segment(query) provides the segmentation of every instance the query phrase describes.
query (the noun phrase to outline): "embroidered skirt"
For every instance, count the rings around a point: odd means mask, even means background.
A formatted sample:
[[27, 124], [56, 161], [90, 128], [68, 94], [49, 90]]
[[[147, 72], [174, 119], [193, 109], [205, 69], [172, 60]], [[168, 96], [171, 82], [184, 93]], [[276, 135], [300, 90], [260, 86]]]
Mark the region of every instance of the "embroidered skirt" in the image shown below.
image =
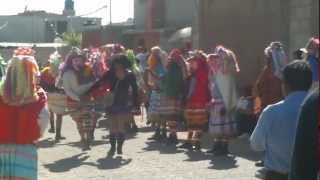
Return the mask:
[[237, 124], [226, 110], [225, 106], [222, 100], [216, 100], [211, 104], [210, 109], [209, 128], [209, 134], [215, 138], [229, 138], [234, 136], [237, 132]]
[[0, 180], [36, 180], [37, 178], [37, 150], [35, 146], [31, 145], [0, 145]]
[[178, 99], [180, 98], [165, 97], [161, 97], [159, 102], [158, 111], [160, 118], [164, 120], [165, 121], [169, 120], [170, 121], [178, 121], [182, 111], [182, 105], [181, 100]]
[[160, 117], [159, 111], [160, 101], [161, 97], [159, 93], [155, 91], [152, 91], [150, 97], [149, 102], [149, 106], [147, 114], [149, 120], [153, 122], [159, 122], [161, 120]]
[[55, 113], [60, 115], [64, 115], [66, 112], [67, 107], [66, 100], [67, 99], [66, 95], [59, 93], [47, 93], [48, 101], [48, 106], [49, 110]]
[[115, 114], [111, 114], [109, 115], [110, 119], [110, 131], [111, 133], [115, 132], [119, 132], [124, 133], [126, 132], [126, 127], [128, 127], [129, 122], [134, 118], [132, 114], [128, 113], [117, 113]]
[[78, 130], [80, 134], [90, 132], [94, 130], [96, 126], [96, 120], [98, 119], [98, 115], [100, 115], [94, 111], [94, 105], [84, 102], [70, 101], [69, 99], [68, 104], [68, 110], [70, 115], [75, 122], [76, 122]]
[[185, 117], [187, 121], [187, 126], [189, 130], [203, 130], [206, 125], [208, 121], [208, 113], [206, 109], [202, 108], [187, 108], [184, 113]]

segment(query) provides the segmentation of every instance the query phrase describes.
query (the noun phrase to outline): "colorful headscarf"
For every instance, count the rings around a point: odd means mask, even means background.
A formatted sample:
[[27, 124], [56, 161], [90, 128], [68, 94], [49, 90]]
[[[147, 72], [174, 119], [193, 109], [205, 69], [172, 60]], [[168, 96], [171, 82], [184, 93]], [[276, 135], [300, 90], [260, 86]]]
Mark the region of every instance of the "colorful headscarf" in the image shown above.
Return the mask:
[[9, 62], [8, 68], [5, 79], [0, 85], [0, 91], [2, 99], [5, 103], [12, 105], [18, 106], [34, 102], [38, 100], [37, 89], [37, 85], [39, 78], [40, 74], [38, 66], [33, 56], [35, 52], [31, 49], [24, 48], [20, 48], [15, 50], [12, 58]]
[[137, 63], [135, 55], [133, 51], [134, 50], [129, 50], [131, 49], [127, 50], [127, 53], [126, 53], [131, 65], [130, 70], [135, 73], [139, 73], [140, 71], [139, 67]]
[[107, 67], [104, 60], [103, 61], [103, 57], [99, 50], [100, 49], [92, 49], [90, 53], [89, 61], [90, 61], [93, 71], [94, 76], [98, 79], [100, 79], [107, 70]]
[[160, 76], [164, 75], [165, 71], [165, 67], [167, 63], [167, 60], [166, 53], [163, 51], [158, 47], [153, 47], [151, 50], [152, 53], [151, 54], [147, 62], [148, 65], [150, 70], [154, 72], [158, 75]]
[[218, 68], [224, 73], [229, 73], [233, 72], [238, 73], [240, 72], [240, 68], [236, 57], [234, 53], [229, 49], [228, 49], [221, 45], [220, 45], [215, 48], [215, 53], [219, 56], [219, 60], [218, 64], [219, 64]]
[[282, 44], [281, 42], [272, 42], [265, 50], [265, 54], [266, 56], [271, 58], [272, 60], [272, 65], [273, 71], [275, 76], [281, 79], [282, 77], [282, 70], [288, 63], [287, 57]]
[[72, 62], [74, 58], [80, 57], [85, 58], [80, 49], [76, 48], [73, 48], [68, 54], [66, 57], [65, 61], [64, 62], [60, 67], [62, 74], [62, 75], [66, 72], [70, 70], [74, 70], [73, 63], [74, 62]]
[[209, 90], [208, 86], [209, 82], [209, 77], [208, 75], [209, 71], [208, 64], [206, 60], [206, 56], [203, 52], [199, 51], [195, 53], [195, 56], [190, 59], [191, 63], [195, 63], [195, 68], [193, 73], [193, 77], [191, 81], [189, 89], [188, 96], [189, 101], [187, 106], [189, 106], [195, 108], [205, 108], [210, 99], [211, 99]]
[[173, 97], [177, 97], [181, 94], [183, 93], [184, 85], [184, 79], [183, 68], [182, 64], [184, 60], [182, 56], [182, 55], [181, 51], [177, 49], [173, 49], [170, 53], [168, 58], [169, 62], [167, 67], [167, 71], [165, 75], [164, 80], [163, 87], [164, 85], [163, 91], [166, 96]]

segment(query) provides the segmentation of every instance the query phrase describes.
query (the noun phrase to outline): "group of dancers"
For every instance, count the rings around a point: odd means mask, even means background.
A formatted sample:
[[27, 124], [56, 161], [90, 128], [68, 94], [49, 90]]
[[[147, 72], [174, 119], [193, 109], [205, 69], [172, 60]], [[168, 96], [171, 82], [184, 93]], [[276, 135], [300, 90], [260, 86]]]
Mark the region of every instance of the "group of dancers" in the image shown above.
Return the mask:
[[[84, 150], [90, 149], [90, 144], [94, 139], [94, 132], [98, 119], [105, 115], [109, 121], [111, 147], [108, 155], [114, 155], [117, 150], [117, 154], [122, 154], [122, 148], [128, 128], [138, 129], [134, 119], [134, 115], [139, 115], [146, 109], [148, 122], [155, 128], [155, 134], [151, 139], [164, 142], [168, 145], [174, 145], [178, 144], [177, 132], [182, 122], [186, 122], [185, 126], [188, 131], [188, 138], [185, 144], [179, 147], [199, 150], [201, 149], [200, 140], [202, 134], [207, 129], [214, 138], [214, 153], [221, 154], [227, 154], [228, 140], [236, 134], [237, 130], [236, 122], [233, 116], [238, 101], [237, 86], [235, 77], [240, 71], [235, 54], [229, 49], [218, 45], [213, 52], [208, 55], [201, 51], [192, 51], [185, 53], [178, 49], [174, 49], [168, 54], [159, 47], [153, 47], [149, 53], [141, 48], [136, 56], [132, 50], [126, 50], [123, 46], [116, 44], [111, 44], [99, 50], [81, 50], [74, 47], [64, 59], [56, 52], [51, 55], [50, 59], [42, 71], [40, 85], [47, 91], [51, 125], [50, 132], [56, 131], [56, 142], [64, 138], [61, 134], [62, 115], [69, 114], [76, 123]], [[54, 116], [56, 116], [56, 126], [54, 122]]]
[[[239, 63], [233, 51], [221, 45], [217, 46], [207, 54], [199, 50], [190, 50], [173, 49], [169, 54], [157, 46], [150, 49], [139, 48], [135, 51], [126, 49], [120, 44], [109, 44], [98, 49], [86, 49], [72, 48], [66, 56], [62, 57], [58, 51], [54, 52], [44, 66], [40, 69], [34, 56], [35, 50], [28, 48], [18, 48], [13, 53], [13, 57], [6, 63], [0, 55], [0, 113], [2, 117], [0, 129], [0, 177], [27, 177], [35, 180], [37, 167], [36, 162], [37, 156], [35, 144], [43, 134], [46, 126], [50, 122], [49, 132], [56, 133], [55, 140], [59, 141], [65, 139], [61, 132], [63, 116], [68, 115], [75, 121], [81, 141], [83, 150], [90, 150], [90, 146], [95, 138], [94, 134], [97, 123], [102, 117], [108, 118], [109, 126], [110, 149], [107, 156], [123, 153], [123, 147], [128, 129], [137, 131], [137, 127], [134, 117], [143, 113], [146, 109], [148, 122], [154, 129], [154, 134], [150, 139], [175, 147], [179, 144], [177, 132], [181, 130], [181, 123], [188, 132], [187, 140], [179, 148], [200, 151], [201, 145], [200, 140], [205, 131], [209, 133], [213, 143], [212, 149], [207, 152], [219, 156], [228, 154], [228, 144], [231, 139], [244, 132], [251, 133], [259, 115], [266, 106], [275, 103], [283, 98], [281, 91], [281, 70], [289, 63], [283, 45], [279, 42], [272, 42], [265, 50], [266, 64], [253, 88], [249, 86], [238, 91], [240, 84], [236, 78], [240, 71]], [[311, 38], [306, 49], [301, 49], [303, 55], [300, 59], [308, 61], [313, 72], [313, 87], [319, 87], [318, 72], [318, 61], [319, 39]]]

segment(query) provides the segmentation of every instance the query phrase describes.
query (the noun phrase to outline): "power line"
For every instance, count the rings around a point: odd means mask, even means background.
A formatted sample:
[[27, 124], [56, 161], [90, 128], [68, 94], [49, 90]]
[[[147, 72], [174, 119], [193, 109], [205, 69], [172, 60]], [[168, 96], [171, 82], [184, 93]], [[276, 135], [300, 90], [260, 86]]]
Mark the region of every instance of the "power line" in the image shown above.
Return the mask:
[[105, 5], [95, 10], [88, 13], [86, 13], [78, 16], [87, 16], [98, 12], [108, 7], [106, 6], [108, 5]]
[[7, 21], [5, 24], [4, 22], [4, 24], [0, 26], [0, 30], [1, 30], [7, 27], [8, 23]]

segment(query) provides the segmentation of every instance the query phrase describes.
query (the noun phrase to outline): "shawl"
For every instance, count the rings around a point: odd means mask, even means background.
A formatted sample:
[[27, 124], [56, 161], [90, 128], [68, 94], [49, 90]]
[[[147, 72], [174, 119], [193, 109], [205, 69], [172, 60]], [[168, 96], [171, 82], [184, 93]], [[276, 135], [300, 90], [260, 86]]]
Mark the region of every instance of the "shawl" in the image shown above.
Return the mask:
[[167, 67], [167, 71], [164, 77], [163, 82], [163, 93], [165, 96], [172, 97], [176, 97], [182, 94], [184, 90], [184, 85], [183, 68], [180, 63], [184, 62], [184, 60], [180, 51], [176, 49], [172, 50], [169, 56], [169, 62]]
[[195, 61], [197, 65], [194, 73], [192, 77], [193, 81], [190, 86], [189, 91], [188, 104], [193, 107], [196, 108], [205, 108], [210, 100], [211, 99], [208, 85], [209, 83], [209, 79], [208, 74], [209, 76], [209, 69], [207, 64], [206, 59], [203, 55], [200, 55], [196, 57], [191, 61]]
[[0, 86], [0, 95], [5, 103], [10, 105], [19, 106], [30, 103], [38, 101], [37, 86], [38, 78], [40, 74], [39, 68], [33, 56], [34, 52], [32, 49], [22, 48], [18, 48], [9, 62], [8, 68], [6, 74], [6, 76], [2, 82]]
[[287, 57], [282, 44], [281, 42], [273, 42], [265, 49], [265, 53], [266, 57], [268, 57], [272, 59], [272, 66], [274, 75], [280, 79], [282, 78], [282, 71], [283, 69], [288, 63]]

